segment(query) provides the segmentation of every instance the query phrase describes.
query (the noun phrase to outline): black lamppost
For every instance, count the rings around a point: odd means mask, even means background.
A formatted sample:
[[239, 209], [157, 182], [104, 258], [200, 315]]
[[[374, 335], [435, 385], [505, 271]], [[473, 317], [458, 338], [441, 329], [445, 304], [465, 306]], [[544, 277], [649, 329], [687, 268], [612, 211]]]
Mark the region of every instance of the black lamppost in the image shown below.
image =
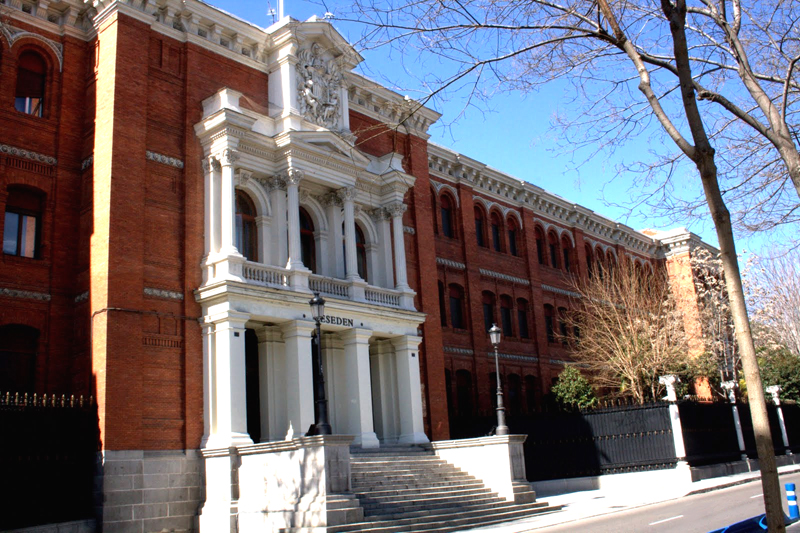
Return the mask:
[[503, 401], [503, 395], [499, 371], [498, 352], [498, 345], [501, 339], [502, 330], [495, 324], [488, 330], [490, 341], [494, 347], [495, 364], [496, 368], [497, 390], [497, 422], [496, 435], [508, 435], [510, 429], [506, 426], [505, 419], [505, 411]]
[[312, 316], [316, 323], [316, 346], [317, 364], [315, 368], [316, 397], [315, 406], [315, 422], [314, 435], [332, 435], [332, 430], [328, 420], [328, 408], [325, 390], [321, 343], [321, 328], [320, 323], [324, 315], [324, 310], [325, 300], [316, 291], [313, 298], [309, 302], [311, 309]]

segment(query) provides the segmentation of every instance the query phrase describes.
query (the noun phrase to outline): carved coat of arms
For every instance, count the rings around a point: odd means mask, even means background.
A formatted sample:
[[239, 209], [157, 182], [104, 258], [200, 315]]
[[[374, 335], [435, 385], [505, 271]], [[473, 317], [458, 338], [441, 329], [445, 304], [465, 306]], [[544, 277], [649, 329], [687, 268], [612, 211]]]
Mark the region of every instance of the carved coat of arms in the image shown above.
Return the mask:
[[342, 81], [342, 75], [340, 70], [333, 59], [326, 61], [322, 56], [322, 51], [318, 43], [313, 43], [310, 47], [302, 50], [298, 53], [298, 62], [296, 66], [297, 76], [298, 103], [299, 111], [311, 122], [330, 129], [336, 129], [341, 115], [340, 92]]

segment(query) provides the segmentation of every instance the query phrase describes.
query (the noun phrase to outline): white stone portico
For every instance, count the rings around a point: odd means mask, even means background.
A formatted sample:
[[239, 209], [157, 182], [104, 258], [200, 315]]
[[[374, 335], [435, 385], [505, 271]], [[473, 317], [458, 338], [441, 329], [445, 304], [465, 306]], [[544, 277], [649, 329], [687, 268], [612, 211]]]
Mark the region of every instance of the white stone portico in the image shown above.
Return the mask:
[[[255, 407], [245, 384], [258, 382], [259, 441], [268, 442], [304, 435], [314, 420], [311, 355], [314, 326], [308, 302], [313, 291], [321, 293], [328, 301], [322, 327], [323, 360], [333, 433], [353, 435], [357, 446], [376, 447], [381, 443], [427, 443], [423, 430], [417, 330], [425, 317], [414, 308], [414, 295], [407, 282], [402, 219], [405, 208], [403, 197], [415, 179], [403, 171], [399, 154], [370, 157], [356, 148], [349, 128], [347, 79], [345, 75], [362, 59], [326, 22], [304, 22], [300, 34], [288, 18], [270, 29], [273, 46], [269, 68], [269, 116], [251, 110], [241, 93], [224, 88], [204, 101], [203, 118], [194, 128], [204, 150], [205, 192], [205, 255], [202, 262], [203, 283], [195, 295], [203, 308], [205, 425], [203, 448], [210, 449], [253, 444], [248, 428], [248, 405]], [[254, 243], [246, 257], [237, 202], [243, 194], [255, 208]], [[246, 336], [257, 336], [258, 378], [254, 381], [246, 369]]]

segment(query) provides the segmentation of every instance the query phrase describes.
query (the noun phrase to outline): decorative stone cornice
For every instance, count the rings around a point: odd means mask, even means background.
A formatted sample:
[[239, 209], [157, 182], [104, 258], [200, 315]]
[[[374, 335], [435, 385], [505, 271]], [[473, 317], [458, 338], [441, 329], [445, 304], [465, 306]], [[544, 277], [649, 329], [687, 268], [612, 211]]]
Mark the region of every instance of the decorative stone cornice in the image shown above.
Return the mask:
[[6, 288], [0, 288], [0, 296], [4, 296], [13, 298], [37, 300], [38, 301], [51, 301], [51, 294], [43, 293], [32, 291], [21, 290]]
[[463, 355], [474, 355], [474, 350], [465, 348], [450, 346], [443, 346], [443, 350], [448, 353], [453, 353]]
[[148, 296], [181, 301], [184, 299], [183, 293], [179, 292], [162, 289], [147, 287], [143, 289], [144, 296]]
[[0, 144], [0, 152], [16, 157], [22, 158], [49, 165], [57, 165], [57, 159], [53, 157], [28, 150], [4, 144]]
[[549, 292], [566, 296], [573, 298], [579, 299], [582, 297], [579, 293], [544, 284], [542, 284], [541, 287], [543, 291]]
[[[525, 362], [538, 362], [539, 358], [536, 356], [525, 355], [519, 354], [510, 354], [506, 353], [498, 352], [498, 357], [504, 359], [520, 361]], [[486, 355], [490, 358], [494, 358], [494, 351], [488, 351]]]
[[436, 260], [437, 264], [453, 268], [459, 270], [465, 270], [466, 266], [464, 263], [462, 263], [441, 257], [437, 257]]
[[530, 285], [530, 281], [525, 279], [489, 270], [481, 268], [479, 271], [481, 275], [482, 275], [499, 279], [526, 286]]
[[146, 158], [149, 160], [170, 166], [180, 169], [184, 169], [184, 164], [182, 160], [161, 154], [153, 151], [147, 150], [146, 153]]

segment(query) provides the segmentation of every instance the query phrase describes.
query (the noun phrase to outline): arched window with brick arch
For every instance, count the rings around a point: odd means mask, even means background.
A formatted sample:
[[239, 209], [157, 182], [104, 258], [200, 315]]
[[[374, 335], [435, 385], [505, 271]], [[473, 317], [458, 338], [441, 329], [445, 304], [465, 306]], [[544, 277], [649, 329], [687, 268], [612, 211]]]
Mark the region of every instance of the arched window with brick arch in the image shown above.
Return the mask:
[[596, 268], [593, 251], [591, 245], [585, 244], [585, 251], [587, 270], [589, 278], [592, 279], [596, 274]]
[[501, 326], [504, 337], [513, 337], [514, 335], [512, 318], [513, 306], [513, 301], [511, 297], [507, 295], [501, 295], [500, 300], [500, 310]]
[[464, 289], [460, 285], [454, 284], [450, 284], [448, 288], [448, 293], [450, 312], [450, 319], [451, 327], [458, 329], [467, 329], [464, 310]]
[[489, 330], [496, 321], [495, 315], [496, 297], [491, 291], [482, 291], [482, 305], [484, 321], [484, 331], [488, 332]]
[[556, 343], [555, 318], [555, 310], [553, 306], [549, 304], [544, 304], [544, 313], [546, 332], [547, 339], [548, 343]]
[[573, 249], [572, 244], [569, 238], [565, 235], [561, 238], [562, 260], [562, 267], [565, 272], [571, 272], [574, 267], [573, 255]]
[[236, 205], [236, 246], [240, 253], [247, 259], [251, 261], [258, 261], [258, 236], [256, 220], [257, 212], [254, 203], [247, 193], [237, 188], [235, 201]]
[[554, 231], [548, 232], [548, 248], [549, 254], [548, 258], [551, 268], [559, 268], [559, 251], [560, 249], [558, 237]]
[[518, 325], [519, 337], [522, 339], [529, 339], [530, 337], [528, 319], [528, 301], [522, 298], [517, 298], [517, 311]]
[[539, 265], [546, 265], [545, 253], [545, 249], [546, 245], [544, 233], [542, 229], [538, 225], [535, 229], [535, 238], [537, 250], [537, 257]]
[[513, 256], [518, 256], [518, 240], [519, 230], [516, 222], [513, 218], [509, 218], [507, 225], [508, 248], [508, 252]]
[[47, 64], [43, 57], [38, 53], [32, 50], [26, 50], [20, 54], [17, 63], [17, 73], [15, 97], [15, 109], [20, 112], [35, 116], [42, 117], [44, 112]]
[[0, 326], [0, 378], [0, 391], [7, 392], [33, 392], [35, 384], [35, 371], [40, 333], [38, 329], [26, 325], [14, 324]]
[[299, 213], [300, 223], [301, 249], [301, 256], [303, 265], [314, 273], [317, 273], [317, 267], [315, 239], [315, 230], [313, 220], [304, 207], [300, 207]]
[[456, 238], [455, 223], [454, 203], [449, 194], [443, 194], [440, 198], [440, 209], [442, 234], [447, 237], [452, 238]]
[[494, 211], [490, 215], [490, 231], [492, 247], [495, 252], [503, 252], [503, 225], [502, 218], [498, 212]]
[[10, 185], [7, 190], [8, 194], [4, 215], [3, 238], [3, 254], [37, 259], [41, 258], [41, 229], [45, 195], [37, 189], [25, 186]]
[[486, 236], [486, 217], [482, 208], [476, 205], [474, 209], [475, 227], [477, 244], [481, 247], [488, 247], [488, 244]]

